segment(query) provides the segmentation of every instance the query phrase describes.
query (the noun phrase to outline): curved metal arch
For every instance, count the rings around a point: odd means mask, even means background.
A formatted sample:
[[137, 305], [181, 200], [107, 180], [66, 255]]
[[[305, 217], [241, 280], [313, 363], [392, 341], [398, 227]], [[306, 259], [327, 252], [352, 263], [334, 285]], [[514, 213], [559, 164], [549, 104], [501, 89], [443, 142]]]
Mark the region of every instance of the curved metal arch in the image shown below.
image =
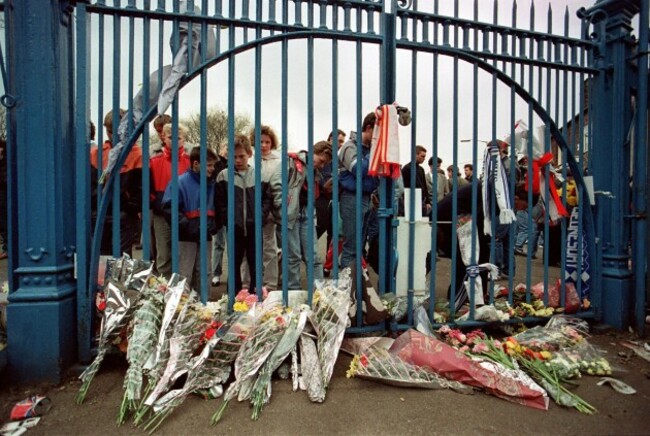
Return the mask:
[[[552, 118], [536, 99], [514, 80], [487, 62], [467, 52], [451, 47], [436, 45], [424, 45], [401, 41], [397, 41], [397, 48], [404, 48], [412, 50], [455, 56], [465, 61], [475, 64], [484, 71], [496, 75], [499, 80], [514, 89], [515, 93], [528, 103], [532, 105], [535, 112], [550, 129], [551, 134], [567, 157], [567, 161], [577, 183], [586, 191], [585, 183], [574, 156]], [[279, 42], [307, 38], [359, 41], [380, 44], [384, 42], [384, 38], [380, 35], [361, 35], [353, 33], [342, 33], [327, 31], [317, 31], [310, 30], [287, 33], [283, 33], [248, 42], [228, 50], [211, 59], [206, 61], [185, 77], [179, 87], [179, 91], [204, 71], [225, 60], [254, 48]], [[111, 201], [115, 177], [119, 176], [119, 171], [113, 171], [106, 183], [105, 192], [99, 207], [92, 242], [89, 277], [95, 277], [97, 273], [100, 247], [106, 214]], [[121, 168], [135, 143], [136, 138], [140, 136], [146, 123], [150, 123], [156, 114], [157, 105], [148, 110], [131, 134], [116, 163], [115, 168]], [[583, 210], [587, 234], [595, 235], [595, 221], [593, 208], [589, 207]], [[592, 259], [596, 259], [595, 238], [586, 238], [588, 251]], [[94, 283], [90, 282], [89, 287], [90, 294], [94, 292]]]
[[[279, 34], [254, 40], [225, 51], [217, 56], [201, 64], [184, 78], [179, 87], [179, 91], [187, 85], [204, 71], [229, 58], [255, 48], [284, 41], [309, 38], [358, 41], [380, 44], [384, 41], [381, 35], [361, 35], [353, 33], [337, 33], [329, 31], [316, 31], [310, 30]], [[142, 134], [145, 125], [152, 121], [157, 113], [157, 104], [149, 108], [135, 127], [128, 139], [117, 160], [113, 171], [109, 176], [105, 184], [104, 192], [98, 210], [90, 253], [90, 262], [89, 277], [96, 277], [98, 269], [98, 263], [100, 255], [101, 241], [108, 207], [112, 201], [115, 178], [119, 176], [119, 170], [124, 164], [125, 160], [135, 144], [138, 137]], [[92, 279], [89, 283], [89, 291], [92, 296], [95, 290], [95, 285]]]
[[[499, 80], [514, 89], [515, 93], [525, 101], [532, 105], [534, 111], [550, 129], [551, 136], [555, 139], [558, 145], [567, 158], [567, 162], [575, 179], [577, 184], [583, 188], [583, 192], [588, 192], [584, 179], [574, 156], [556, 124], [548, 113], [536, 99], [523, 87], [503, 72], [487, 62], [465, 51], [451, 47], [431, 45], [424, 46], [408, 42], [398, 41], [397, 48], [405, 48], [411, 50], [422, 51], [450, 56], [456, 56], [463, 60], [476, 65], [483, 70], [489, 73], [496, 75]], [[595, 235], [595, 220], [593, 207], [588, 207], [583, 209], [583, 215], [585, 218], [585, 229], [588, 235]], [[595, 238], [587, 237], [587, 247], [591, 259], [597, 259], [596, 255]], [[587, 199], [584, 204], [589, 204]]]

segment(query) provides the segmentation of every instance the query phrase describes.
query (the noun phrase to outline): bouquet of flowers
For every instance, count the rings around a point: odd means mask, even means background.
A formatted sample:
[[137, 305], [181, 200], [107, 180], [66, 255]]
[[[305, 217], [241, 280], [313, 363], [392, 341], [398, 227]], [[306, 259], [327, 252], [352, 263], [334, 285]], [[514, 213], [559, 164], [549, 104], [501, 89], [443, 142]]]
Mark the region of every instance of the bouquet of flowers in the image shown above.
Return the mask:
[[230, 368], [241, 346], [254, 322], [254, 313], [249, 312], [245, 313], [233, 313], [223, 324], [216, 321], [204, 332], [203, 339], [207, 340], [200, 354], [192, 358], [183, 372], [187, 374], [187, 379], [182, 387], [170, 391], [159, 399], [154, 404], [155, 413], [145, 426], [145, 430], [155, 431], [162, 423], [185, 399], [191, 392], [199, 390], [220, 390], [221, 384], [226, 382], [230, 374]]
[[186, 373], [186, 367], [194, 353], [199, 347], [202, 338], [205, 333], [206, 325], [211, 325], [211, 315], [208, 314], [208, 323], [202, 316], [202, 304], [199, 302], [193, 302], [184, 304], [178, 316], [172, 333], [169, 339], [169, 356], [162, 377], [159, 378], [155, 387], [151, 393], [145, 401], [146, 406], [152, 406], [168, 389], [180, 376]]
[[95, 359], [81, 375], [82, 384], [76, 399], [78, 404], [83, 403], [93, 379], [100, 367], [106, 354], [111, 347], [112, 341], [117, 337], [128, 322], [136, 295], [135, 293], [129, 293], [125, 287], [113, 279], [108, 279], [105, 283], [105, 291], [104, 289], [105, 300], [100, 304], [103, 309], [99, 336], [98, 353]]
[[408, 363], [428, 369], [448, 379], [479, 388], [488, 393], [510, 401], [536, 408], [546, 409], [549, 401], [544, 399], [544, 391], [526, 379], [501, 370], [490, 370], [461, 352], [435, 338], [426, 336], [419, 332], [413, 330], [409, 330], [396, 339], [389, 352]]
[[294, 350], [304, 328], [310, 310], [308, 306], [301, 306], [298, 313], [293, 316], [284, 334], [275, 348], [259, 371], [259, 374], [253, 386], [251, 397], [252, 397], [253, 411], [252, 419], [257, 420], [265, 404], [269, 402], [271, 395], [271, 376], [280, 366], [293, 350]]
[[[322, 374], [318, 356], [318, 352], [315, 341], [310, 334], [303, 333], [300, 338], [300, 353], [301, 371], [302, 377], [300, 377], [298, 384], [301, 390], [306, 390], [311, 401], [316, 402], [323, 402], [325, 398], [325, 390], [323, 386]], [[294, 391], [296, 389], [294, 384]]]
[[405, 362], [397, 357], [391, 354], [384, 348], [376, 346], [371, 346], [362, 353], [354, 357], [346, 374], [347, 378], [358, 377], [391, 385], [431, 389], [443, 389], [450, 388], [462, 393], [473, 394], [472, 388], [455, 381], [447, 380], [435, 373]]
[[124, 382], [124, 395], [118, 418], [118, 424], [124, 423], [128, 413], [136, 410], [140, 401], [143, 381], [143, 368], [145, 364], [155, 350], [155, 346], [162, 320], [162, 314], [164, 306], [163, 300], [165, 287], [164, 282], [152, 276], [148, 281], [142, 293], [142, 297], [134, 314], [128, 342], [127, 360], [129, 365]]
[[253, 329], [242, 345], [235, 361], [235, 381], [230, 385], [225, 394], [223, 403], [212, 417], [212, 425], [218, 423], [231, 399], [237, 397], [241, 401], [250, 398], [253, 384], [256, 375], [282, 338], [294, 314], [290, 309], [284, 309], [280, 307], [274, 307], [269, 310], [263, 310]]
[[512, 369], [518, 369], [517, 363], [538, 383], [544, 388], [557, 404], [568, 407], [575, 407], [579, 412], [590, 414], [594, 412], [595, 408], [578, 396], [565, 388], [562, 384], [563, 380], [549, 363], [553, 355], [547, 351], [538, 352], [519, 344], [515, 338], [509, 337], [502, 343], [492, 340], [486, 340], [476, 346], [485, 348], [477, 350], [480, 355]]
[[[331, 377], [348, 321], [348, 312], [351, 302], [349, 297], [351, 285], [351, 280], [349, 276], [349, 270], [345, 270], [338, 280], [325, 280], [315, 282], [316, 288], [313, 299], [313, 311], [310, 317], [312, 323], [317, 333], [317, 348], [323, 389], [326, 389]], [[325, 396], [324, 392], [310, 399], [314, 401], [322, 402]], [[313, 382], [306, 381], [313, 386]]]
[[[147, 399], [158, 384], [167, 367], [167, 362], [170, 356], [170, 338], [177, 329], [176, 325], [182, 312], [187, 302], [191, 299], [196, 300], [196, 295], [190, 295], [186, 287], [186, 279], [178, 274], [173, 274], [168, 283], [164, 298], [165, 305], [158, 335], [154, 350], [142, 369], [148, 373], [148, 384], [143, 398]], [[142, 420], [150, 409], [150, 405], [143, 401], [139, 406], [134, 418], [134, 422], [137, 426]]]

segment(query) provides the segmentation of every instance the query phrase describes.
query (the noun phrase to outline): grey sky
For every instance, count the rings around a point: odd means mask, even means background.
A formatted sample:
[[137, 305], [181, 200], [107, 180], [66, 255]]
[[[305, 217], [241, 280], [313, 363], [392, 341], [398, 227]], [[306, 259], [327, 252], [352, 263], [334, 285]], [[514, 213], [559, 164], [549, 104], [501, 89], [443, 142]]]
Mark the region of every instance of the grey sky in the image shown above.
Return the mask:
[[[459, 140], [472, 137], [474, 92], [478, 94], [478, 139], [502, 138], [511, 130], [510, 90], [499, 83], [496, 89], [496, 114], [492, 109], [492, 76], [480, 71], [478, 78], [478, 89], [473, 88], [473, 66], [459, 61], [458, 99], [454, 100], [452, 92], [454, 81], [452, 59], [438, 56], [438, 137], [433, 136], [433, 56], [424, 52], [417, 55], [416, 101], [412, 93], [412, 54], [399, 49], [397, 60], [397, 102], [402, 105], [417, 108], [414, 112], [417, 127], [400, 128], [401, 162], [410, 160], [410, 145], [417, 143], [428, 147], [430, 157], [434, 142], [438, 144], [438, 154], [444, 161], [444, 166], [452, 163], [454, 104], [456, 100]], [[343, 41], [338, 42], [338, 100], [332, 102], [332, 45], [331, 41], [315, 40], [314, 48], [313, 142], [324, 139], [331, 130], [333, 106], [338, 112], [338, 127], [346, 131], [355, 130], [357, 121], [379, 104], [380, 80], [379, 46], [364, 43], [362, 53], [362, 106], [357, 112], [357, 59], [355, 43]], [[287, 145], [294, 150], [306, 148], [309, 140], [308, 129], [307, 41], [289, 42]], [[282, 121], [281, 74], [282, 69], [280, 44], [263, 47], [261, 75], [261, 122], [273, 126], [281, 138]], [[100, 116], [112, 107], [113, 58], [112, 19], [105, 19], [104, 74], [104, 101], [102, 109], [98, 107], [99, 27], [95, 16], [92, 28], [91, 118], [101, 125]], [[565, 9], [569, 11], [570, 25], [569, 36], [579, 37], [580, 22], [575, 13], [578, 8], [590, 6], [594, 2], [582, 0], [535, 1], [535, 31], [548, 31], [547, 16], [551, 4], [553, 33], [563, 34]], [[235, 89], [236, 111], [253, 116], [255, 112], [255, 84], [254, 50], [237, 55]], [[228, 61], [209, 69], [207, 100], [208, 107], [217, 106], [227, 108], [228, 90]], [[127, 107], [129, 20], [121, 20], [120, 106]], [[179, 108], [181, 117], [199, 111], [200, 95], [200, 80], [194, 80], [179, 93]], [[142, 81], [142, 21], [136, 20], [134, 27], [135, 50], [134, 63], [134, 95]], [[517, 28], [529, 29], [530, 1], [518, 1]], [[512, 9], [510, 1], [499, 1], [498, 24], [512, 25]], [[158, 67], [158, 23], [152, 25], [151, 56], [151, 72]], [[478, 12], [480, 21], [493, 22], [494, 2], [481, 0]], [[460, 167], [472, 159], [472, 143], [459, 143], [457, 161]], [[162, 65], [172, 62], [169, 44], [171, 24], [164, 27]], [[474, 0], [459, 0], [459, 17], [472, 18]], [[528, 107], [518, 99], [514, 118], [528, 118]], [[439, 13], [453, 15], [453, 1], [440, 1]], [[418, 1], [420, 10], [432, 11], [432, 2]], [[222, 50], [227, 49], [227, 30], [218, 30], [222, 38]], [[570, 106], [567, 114], [559, 113], [558, 122], [569, 118], [573, 112]], [[477, 146], [479, 166], [482, 159], [483, 144]], [[241, 2], [237, 2], [237, 17], [241, 14]], [[244, 34], [237, 32], [236, 41], [241, 42]], [[554, 96], [556, 86], [552, 80], [549, 84]], [[294, 23], [293, 9], [289, 16], [289, 22]], [[167, 9], [171, 10], [172, 2], [167, 1]], [[223, 2], [225, 16], [228, 2]], [[569, 95], [575, 91], [570, 88], [566, 90]], [[545, 97], [546, 75], [543, 79]], [[252, 30], [248, 38], [255, 37]], [[493, 119], [497, 123], [493, 132]], [[151, 1], [154, 9], [157, 2]], [[255, 16], [251, 8], [251, 19]]]

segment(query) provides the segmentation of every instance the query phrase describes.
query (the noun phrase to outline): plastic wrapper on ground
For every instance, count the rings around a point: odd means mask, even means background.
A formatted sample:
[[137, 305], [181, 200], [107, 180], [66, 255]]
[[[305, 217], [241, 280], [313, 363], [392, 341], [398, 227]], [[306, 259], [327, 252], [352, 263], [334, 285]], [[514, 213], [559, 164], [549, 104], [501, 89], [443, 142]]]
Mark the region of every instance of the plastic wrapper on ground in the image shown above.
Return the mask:
[[347, 373], [347, 377], [357, 377], [389, 385], [401, 387], [411, 387], [429, 389], [452, 389], [461, 393], [470, 394], [474, 392], [472, 388], [461, 383], [444, 378], [436, 373], [408, 363], [389, 353], [387, 349], [373, 345], [354, 358]]
[[481, 389], [488, 393], [513, 402], [535, 408], [546, 410], [548, 403], [547, 397], [534, 386], [518, 378], [514, 378], [505, 373], [488, 371], [478, 362], [471, 359], [461, 352], [435, 338], [427, 336], [414, 330], [409, 330], [397, 338], [389, 351], [393, 354], [406, 362], [417, 366], [426, 368], [448, 379]]

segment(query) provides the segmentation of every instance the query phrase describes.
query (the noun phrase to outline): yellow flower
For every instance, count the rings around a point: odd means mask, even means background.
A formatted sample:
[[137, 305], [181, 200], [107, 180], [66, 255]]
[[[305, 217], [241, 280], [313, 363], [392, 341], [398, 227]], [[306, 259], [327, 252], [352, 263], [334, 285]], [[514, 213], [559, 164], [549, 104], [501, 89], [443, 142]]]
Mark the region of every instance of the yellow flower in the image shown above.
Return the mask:
[[541, 351], [540, 354], [544, 360], [549, 360], [552, 356], [552, 355], [549, 351], [543, 350], [545, 351]]
[[247, 312], [249, 309], [248, 305], [244, 302], [235, 302], [233, 309], [236, 312]]
[[351, 362], [350, 367], [346, 373], [346, 378], [353, 378], [356, 374], [358, 371], [360, 367], [359, 356], [354, 356], [353, 360]]

